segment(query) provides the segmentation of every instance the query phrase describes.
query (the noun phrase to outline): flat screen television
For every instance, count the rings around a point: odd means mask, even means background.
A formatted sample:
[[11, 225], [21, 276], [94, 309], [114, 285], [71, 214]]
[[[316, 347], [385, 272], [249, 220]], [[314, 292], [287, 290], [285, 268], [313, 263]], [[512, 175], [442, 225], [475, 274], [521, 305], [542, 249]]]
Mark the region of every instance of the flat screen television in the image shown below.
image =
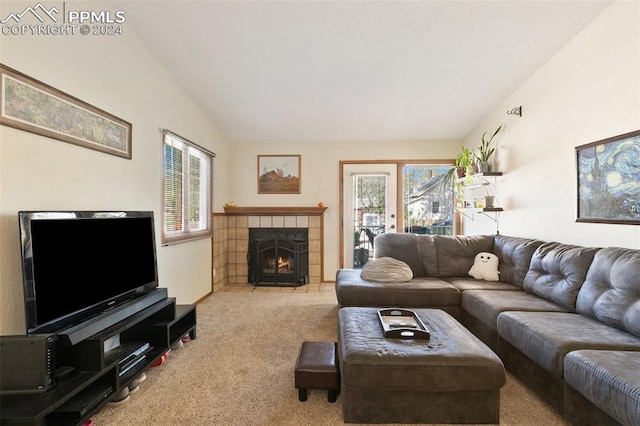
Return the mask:
[[157, 262], [153, 212], [145, 211], [20, 211], [19, 216], [22, 254], [24, 293], [27, 334], [50, 333], [78, 324], [152, 291], [158, 286]]

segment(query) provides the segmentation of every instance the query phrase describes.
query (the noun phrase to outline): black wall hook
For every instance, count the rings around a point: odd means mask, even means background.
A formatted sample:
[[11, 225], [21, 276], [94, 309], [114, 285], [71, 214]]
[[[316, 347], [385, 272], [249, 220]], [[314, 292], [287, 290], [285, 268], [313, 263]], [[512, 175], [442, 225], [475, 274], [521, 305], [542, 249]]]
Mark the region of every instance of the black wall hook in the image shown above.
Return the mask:
[[522, 106], [518, 106], [507, 112], [508, 115], [517, 115], [521, 117], [522, 117]]

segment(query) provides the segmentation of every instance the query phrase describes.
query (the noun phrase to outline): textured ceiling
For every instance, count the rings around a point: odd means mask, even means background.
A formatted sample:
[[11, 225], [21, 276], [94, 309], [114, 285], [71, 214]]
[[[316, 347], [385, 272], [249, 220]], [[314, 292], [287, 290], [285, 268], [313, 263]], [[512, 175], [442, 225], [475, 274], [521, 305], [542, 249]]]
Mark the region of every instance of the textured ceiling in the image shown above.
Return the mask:
[[136, 33], [183, 88], [204, 110], [223, 134], [232, 142], [315, 142], [388, 141], [462, 138], [489, 113], [609, 5], [610, 1], [314, 1], [112, 1], [114, 8], [125, 11], [127, 24]]

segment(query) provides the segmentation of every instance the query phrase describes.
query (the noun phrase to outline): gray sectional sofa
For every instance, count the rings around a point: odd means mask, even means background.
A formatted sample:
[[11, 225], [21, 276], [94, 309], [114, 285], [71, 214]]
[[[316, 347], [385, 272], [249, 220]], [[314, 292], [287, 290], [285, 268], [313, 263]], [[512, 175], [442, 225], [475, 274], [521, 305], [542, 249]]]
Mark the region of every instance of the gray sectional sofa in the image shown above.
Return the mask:
[[[358, 269], [340, 269], [336, 277], [336, 292], [339, 306], [427, 308], [438, 308], [450, 313], [499, 355], [506, 368], [574, 424], [587, 425], [619, 424], [640, 425], [640, 250], [610, 247], [606, 248], [588, 247], [499, 235], [453, 236], [398, 234], [381, 234], [374, 241], [375, 258], [391, 257], [406, 263], [414, 273], [410, 282], [374, 282], [365, 280]], [[467, 275], [478, 252], [492, 252], [499, 257], [499, 281], [478, 280]]]

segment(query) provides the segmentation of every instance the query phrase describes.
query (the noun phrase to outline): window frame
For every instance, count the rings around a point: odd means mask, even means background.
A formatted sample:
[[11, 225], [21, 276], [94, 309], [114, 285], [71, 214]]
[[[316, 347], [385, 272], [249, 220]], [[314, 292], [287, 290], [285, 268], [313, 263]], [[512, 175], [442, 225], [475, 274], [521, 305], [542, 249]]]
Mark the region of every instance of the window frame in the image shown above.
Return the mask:
[[[161, 232], [161, 244], [166, 245], [206, 238], [211, 238], [213, 234], [212, 214], [213, 202], [213, 165], [216, 154], [169, 130], [162, 129], [162, 169]], [[181, 230], [175, 231], [168, 231], [167, 221], [169, 217], [167, 213], [167, 159], [166, 152], [167, 146], [176, 147], [182, 151], [182, 166], [180, 178], [182, 200], [181, 207]], [[190, 227], [187, 219], [189, 215], [189, 195], [193, 195], [194, 191], [188, 187], [191, 176], [189, 174], [190, 169], [189, 162], [192, 157], [197, 157], [206, 162], [207, 167], [205, 179], [199, 179], [199, 183], [206, 182], [206, 189], [199, 191], [198, 197], [200, 209], [204, 208], [204, 212], [200, 211], [199, 220], [205, 225], [194, 230]]]

